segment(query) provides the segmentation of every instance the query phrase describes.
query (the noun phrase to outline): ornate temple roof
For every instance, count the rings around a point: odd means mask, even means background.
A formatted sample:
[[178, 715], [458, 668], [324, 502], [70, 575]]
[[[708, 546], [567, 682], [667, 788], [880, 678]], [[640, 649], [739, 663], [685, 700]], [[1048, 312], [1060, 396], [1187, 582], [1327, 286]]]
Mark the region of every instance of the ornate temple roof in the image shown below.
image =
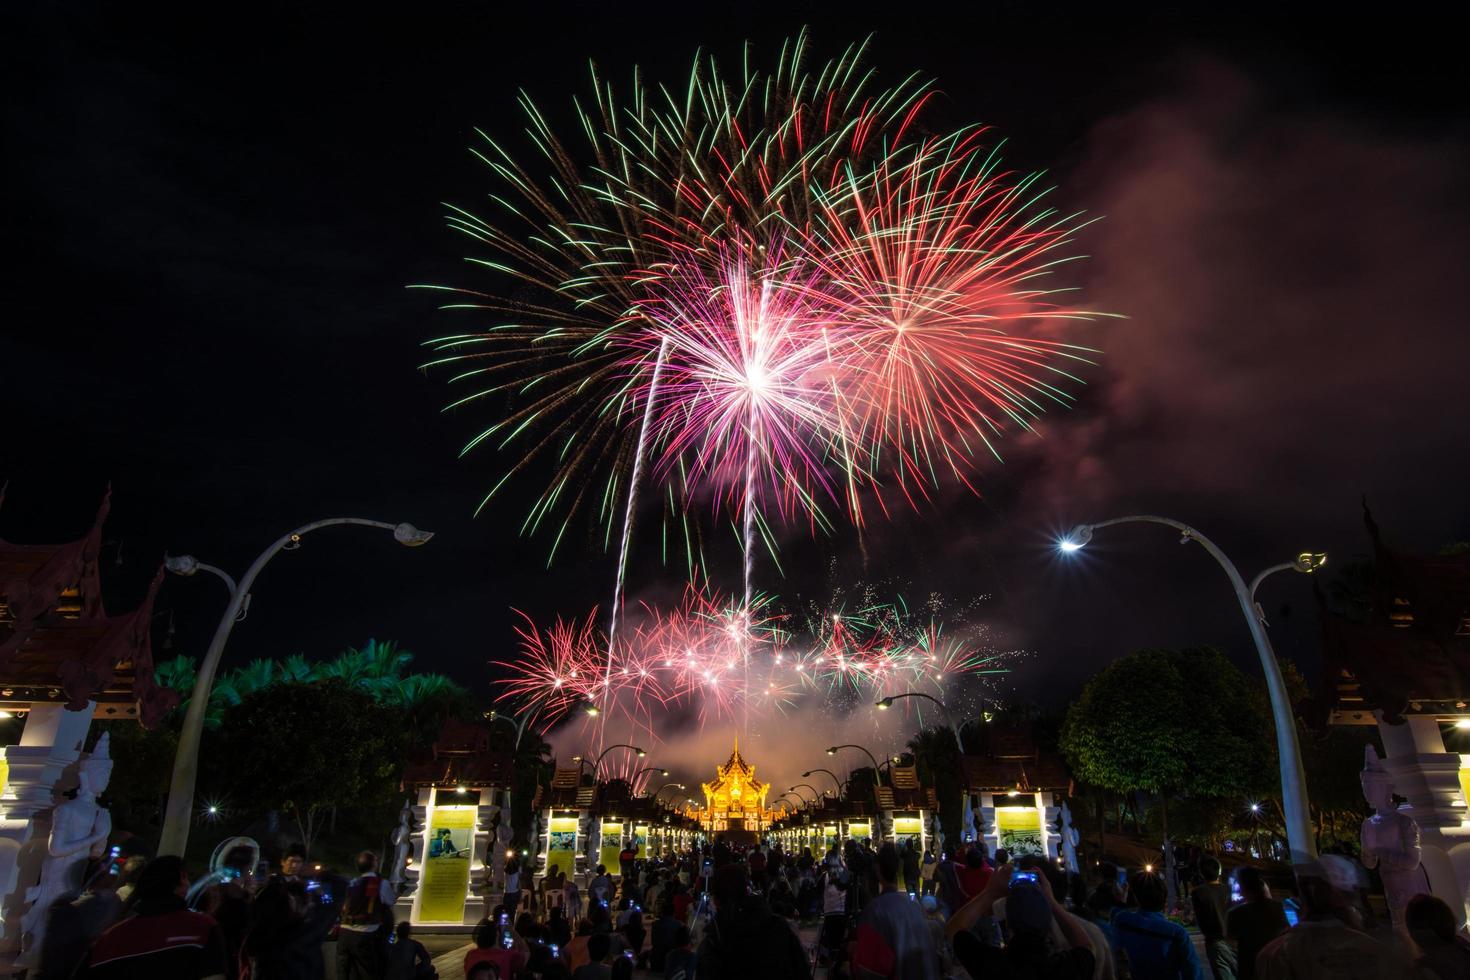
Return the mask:
[[1067, 790], [1071, 784], [1071, 778], [1061, 758], [1054, 753], [1041, 751], [1028, 728], [986, 725], [983, 732], [984, 744], [980, 753], [961, 756], [962, 772], [967, 788], [972, 791], [991, 790]]
[[717, 778], [713, 781], [702, 785], [707, 796], [731, 788], [732, 784], [739, 783], [742, 787], [742, 793], [746, 787], [752, 789], [762, 800], [769, 788], [769, 784], [755, 780], [755, 768], [740, 756], [737, 736], [730, 758], [722, 765], [717, 766]]
[[1318, 590], [1324, 671], [1323, 696], [1298, 706], [1306, 721], [1318, 727], [1325, 723], [1373, 723], [1373, 710], [1382, 711], [1386, 722], [1398, 723], [1406, 713], [1462, 713], [1470, 699], [1470, 552], [1423, 556], [1389, 548], [1367, 507], [1363, 517], [1373, 545], [1373, 562], [1366, 580], [1343, 589], [1334, 608]]
[[492, 750], [490, 734], [486, 726], [452, 719], [446, 721], [428, 756], [411, 761], [405, 768], [401, 781], [403, 786], [462, 786], [476, 788], [502, 788], [511, 786], [515, 772], [515, 760], [511, 753]]
[[164, 573], [160, 564], [142, 604], [131, 612], [110, 617], [103, 608], [97, 562], [103, 523], [109, 511], [110, 492], [103, 500], [90, 530], [78, 540], [62, 544], [15, 544], [0, 537], [0, 703], [11, 704], [64, 700], [68, 708], [79, 711], [90, 701], [98, 702], [101, 716], [135, 714], [148, 728], [156, 725], [179, 700], [177, 693], [154, 684], [150, 637], [153, 604]]

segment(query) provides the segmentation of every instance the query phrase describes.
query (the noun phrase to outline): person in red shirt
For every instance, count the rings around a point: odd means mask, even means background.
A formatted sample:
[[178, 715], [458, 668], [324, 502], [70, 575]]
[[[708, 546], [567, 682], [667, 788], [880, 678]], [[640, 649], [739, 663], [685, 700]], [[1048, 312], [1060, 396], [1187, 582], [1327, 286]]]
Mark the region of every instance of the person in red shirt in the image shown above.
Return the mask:
[[981, 893], [990, 880], [993, 870], [985, 859], [983, 847], [973, 844], [966, 853], [964, 867], [958, 870], [958, 882], [966, 900], [973, 898]]
[[[482, 963], [489, 963], [495, 966], [501, 978], [513, 978], [519, 975], [528, 962], [529, 952], [525, 942], [507, 925], [501, 926], [487, 918], [480, 921], [472, 936], [477, 947], [466, 954], [463, 964], [463, 972], [468, 977], [475, 966]], [[508, 936], [510, 941], [508, 948], [503, 942]]]
[[223, 980], [226, 972], [226, 951], [222, 932], [212, 917], [188, 910], [184, 899], [189, 883], [181, 858], [164, 855], [153, 859], [142, 872], [134, 892], [135, 912], [102, 934], [92, 948], [79, 976], [92, 980], [131, 980], [142, 977], [159, 980]]

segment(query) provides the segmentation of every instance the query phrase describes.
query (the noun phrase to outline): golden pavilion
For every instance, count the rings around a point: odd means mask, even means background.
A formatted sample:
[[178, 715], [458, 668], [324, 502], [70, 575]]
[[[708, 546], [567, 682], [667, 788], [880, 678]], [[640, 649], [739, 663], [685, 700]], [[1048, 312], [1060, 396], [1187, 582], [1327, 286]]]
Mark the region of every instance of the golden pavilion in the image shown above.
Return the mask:
[[731, 755], [727, 762], [717, 767], [717, 776], [713, 781], [702, 784], [706, 806], [699, 816], [704, 829], [710, 833], [753, 832], [769, 830], [773, 816], [766, 806], [766, 800], [770, 785], [755, 779], [755, 768], [740, 756], [737, 737]]

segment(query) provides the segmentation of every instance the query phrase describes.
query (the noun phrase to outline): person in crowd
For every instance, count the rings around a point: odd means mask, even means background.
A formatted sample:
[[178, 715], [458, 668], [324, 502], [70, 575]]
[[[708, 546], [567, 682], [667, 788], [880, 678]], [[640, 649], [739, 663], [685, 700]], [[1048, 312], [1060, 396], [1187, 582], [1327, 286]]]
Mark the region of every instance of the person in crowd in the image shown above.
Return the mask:
[[500, 980], [500, 975], [495, 965], [489, 962], [480, 962], [470, 970], [466, 972], [466, 980]]
[[1470, 943], [1458, 933], [1454, 913], [1443, 900], [1434, 895], [1422, 894], [1411, 898], [1404, 911], [1404, 930], [1410, 942], [1415, 963], [1420, 970], [1431, 974], [1438, 980], [1470, 980]]
[[1096, 885], [1087, 902], [1089, 909], [1096, 920], [1110, 921], [1117, 909], [1124, 907], [1127, 898], [1126, 887], [1121, 870], [1116, 864], [1104, 861], [1098, 867], [1097, 880]]
[[[1118, 973], [1111, 923], [1098, 923], [1068, 908], [1065, 914], [1072, 917], [1088, 936], [1093, 953], [1094, 965], [1092, 980], [1114, 980]], [[1014, 868], [1046, 877], [1059, 904], [1067, 908], [1061, 896], [1067, 895], [1067, 874], [1054, 863], [1037, 854], [1029, 854], [1014, 862]], [[1053, 916], [1050, 940], [1052, 951], [1062, 951], [1071, 947], [1064, 934], [1062, 916]], [[993, 917], [1004, 924], [1006, 917], [1007, 898], [1000, 898], [994, 904]]]
[[571, 925], [565, 914], [563, 906], [557, 905], [552, 907], [545, 928], [546, 933], [551, 942], [561, 948], [567, 947], [572, 938], [572, 932]]
[[521, 866], [519, 861], [514, 855], [507, 859], [504, 870], [505, 880], [503, 903], [512, 920], [516, 915], [521, 901]]
[[940, 912], [936, 897], [931, 894], [920, 896], [919, 905], [938, 959], [939, 977], [955, 977], [958, 962], [953, 955], [953, 948], [945, 933], [945, 921]]
[[308, 882], [297, 876], [273, 875], [251, 904], [246, 932], [242, 944], [242, 964], [248, 965], [250, 980], [310, 980], [326, 975], [322, 946], [337, 917], [337, 908], [329, 902], [322, 902], [316, 889], [308, 890]]
[[983, 891], [991, 878], [993, 870], [986, 860], [983, 844], [971, 844], [966, 852], [963, 865], [958, 871], [958, 881], [961, 904], [970, 901]]
[[1358, 874], [1355, 863], [1339, 855], [1325, 855], [1297, 869], [1297, 882], [1304, 913], [1297, 927], [1289, 930], [1263, 947], [1255, 960], [1255, 977], [1262, 980], [1394, 980], [1412, 976], [1412, 966], [1397, 949], [1362, 932], [1363, 920], [1359, 911]]
[[593, 926], [590, 921], [583, 919], [578, 922], [576, 932], [571, 941], [562, 947], [562, 957], [569, 969], [573, 973], [590, 960], [589, 941], [594, 932]]
[[224, 980], [226, 969], [224, 940], [216, 922], [208, 915], [188, 910], [185, 901], [189, 883], [181, 857], [166, 855], [152, 859], [140, 873], [133, 895], [133, 914], [105, 931], [91, 948], [79, 975], [86, 980], [134, 980], [144, 977], [154, 980]]
[[562, 885], [563, 903], [565, 907], [568, 920], [574, 922], [582, 920], [583, 904], [580, 890], [574, 878], [566, 875], [563, 870], [558, 869]]
[[377, 874], [377, 857], [372, 851], [361, 851], [354, 862], [359, 875], [349, 883], [342, 905], [336, 952], [338, 980], [380, 980], [387, 952], [387, 940], [393, 929], [393, 905], [395, 898], [392, 885]]
[[109, 860], [85, 886], [80, 894], [69, 893], [56, 900], [47, 912], [45, 932], [35, 973], [35, 980], [70, 980], [98, 937], [122, 917], [124, 908], [116, 893], [121, 877], [113, 873], [115, 865]]
[[1257, 956], [1262, 948], [1287, 930], [1288, 924], [1282, 903], [1272, 897], [1263, 877], [1258, 869], [1248, 866], [1237, 869], [1235, 879], [1243, 901], [1228, 911], [1226, 921], [1227, 938], [1235, 943], [1238, 980], [1254, 980]]
[[[1057, 899], [1047, 875], [1016, 876], [1009, 864], [996, 869], [983, 890], [951, 916], [945, 927], [957, 959], [973, 980], [1000, 978], [1020, 980], [1088, 980], [1094, 975], [1096, 954], [1090, 937], [1079, 920], [1067, 914]], [[1003, 947], [979, 937], [998, 937], [1000, 933], [995, 918], [995, 904], [1005, 898], [1005, 920], [1010, 939]], [[1053, 924], [1060, 928], [1068, 948], [1054, 951], [1050, 941]]]
[[619, 931], [624, 941], [624, 951], [632, 952], [635, 963], [641, 967], [646, 966], [644, 955], [644, 945], [646, 934], [642, 913], [636, 904], [623, 899], [630, 907], [619, 915]]
[[636, 872], [635, 863], [637, 859], [637, 851], [630, 838], [624, 845], [618, 854], [619, 866], [619, 874], [625, 894], [632, 894], [636, 887], [630, 890], [630, 886], [636, 886]]
[[696, 974], [697, 958], [693, 950], [690, 932], [686, 925], [679, 924], [671, 941], [671, 946], [664, 960], [663, 976], [664, 980], [695, 980]]
[[894, 844], [885, 841], [875, 856], [875, 867], [880, 892], [865, 908], [857, 927], [852, 960], [853, 976], [887, 977], [896, 980], [938, 980], [938, 956], [921, 909], [901, 887], [902, 860]]
[[289, 879], [300, 878], [304, 876], [306, 867], [306, 852], [303, 844], [295, 843], [288, 846], [281, 858], [279, 875]]
[[1222, 866], [1214, 856], [1204, 855], [1197, 862], [1198, 873], [1203, 882], [1191, 889], [1190, 898], [1196, 924], [1204, 938], [1206, 956], [1215, 980], [1236, 980], [1237, 966], [1235, 952], [1227, 941], [1225, 922], [1231, 900], [1230, 887], [1222, 881]]
[[121, 882], [116, 891], [117, 898], [124, 903], [128, 902], [140, 876], [147, 863], [147, 858], [142, 855], [135, 854], [126, 859], [123, 865], [121, 875]]
[[501, 926], [501, 918], [484, 918], [477, 924], [472, 934], [473, 948], [466, 953], [463, 963], [463, 971], [468, 977], [474, 968], [485, 963], [493, 965], [498, 975], [505, 978], [516, 978], [529, 961], [529, 948], [527, 942], [507, 925]]
[[[656, 973], [663, 973], [668, 953], [672, 948], [682, 924], [675, 914], [673, 895], [665, 895], [661, 900], [658, 907], [658, 916], [651, 929], [649, 958], [649, 968]], [[687, 927], [685, 933], [687, 944]]]
[[962, 844], [953, 855], [947, 853], [942, 855], [935, 874], [935, 893], [940, 909], [940, 914], [946, 918], [965, 904], [966, 900], [959, 882], [959, 873], [969, 846]]
[[593, 933], [587, 943], [588, 961], [573, 971], [572, 980], [612, 980], [612, 970], [607, 962], [612, 946], [610, 937], [605, 933]]
[[764, 980], [811, 980], [811, 966], [801, 943], [781, 918], [772, 914], [762, 895], [750, 893], [748, 870], [746, 864], [732, 862], [719, 867], [714, 873], [710, 888], [716, 910], [714, 920], [707, 928], [697, 954], [700, 980], [746, 980], [752, 976]]
[[206, 891], [198, 909], [214, 918], [220, 927], [226, 946], [227, 979], [232, 980], [238, 977], [241, 952], [251, 917], [251, 902], [255, 884], [255, 849], [247, 845], [238, 845], [228, 850], [222, 861], [223, 878]]
[[844, 946], [848, 926], [847, 909], [848, 902], [847, 893], [850, 883], [850, 875], [834, 853], [829, 855], [824, 876], [824, 890], [822, 928], [818, 938], [822, 957], [829, 963], [837, 961]]
[[[426, 947], [412, 936], [412, 926], [408, 921], [402, 921], [397, 924], [392, 942], [388, 953], [385, 980], [437, 980], [438, 975]], [[251, 980], [257, 980], [252, 974]]]
[[590, 899], [593, 905], [601, 904], [604, 908], [608, 908], [614, 896], [613, 883], [605, 865], [599, 863], [596, 867], [596, 873], [589, 883], [589, 889]]
[[905, 842], [900, 853], [902, 873], [901, 888], [914, 895], [918, 895], [921, 891], [920, 878], [920, 855], [915, 842], [911, 839]]
[[1011, 859], [1008, 850], [1004, 848], [997, 848], [994, 857], [994, 866], [998, 866], [1011, 863]]
[[[936, 854], [932, 847], [925, 851], [920, 867], [920, 891], [922, 895], [934, 895], [936, 888], [936, 875], [938, 867], [938, 860]], [[937, 911], [938, 907], [937, 900], [935, 906]]]
[[1136, 873], [1130, 881], [1130, 889], [1138, 908], [1124, 908], [1115, 912], [1111, 920], [1119, 953], [1126, 956], [1134, 980], [1204, 980], [1203, 968], [1187, 929], [1163, 915], [1168, 893], [1163, 877], [1150, 871]]

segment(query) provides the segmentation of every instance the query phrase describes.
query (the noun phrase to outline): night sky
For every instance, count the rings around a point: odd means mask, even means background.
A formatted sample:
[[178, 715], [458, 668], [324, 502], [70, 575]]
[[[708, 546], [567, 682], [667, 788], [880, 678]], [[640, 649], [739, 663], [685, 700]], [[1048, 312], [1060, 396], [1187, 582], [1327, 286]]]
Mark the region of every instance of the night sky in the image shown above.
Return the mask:
[[[652, 78], [678, 84], [700, 46], [734, 62], [745, 38], [768, 60], [805, 23], [822, 58], [873, 31], [870, 61], [889, 80], [917, 69], [937, 79], [941, 121], [995, 125], [1014, 167], [1049, 170], [1063, 203], [1102, 217], [1082, 238], [1086, 304], [1128, 317], [1086, 327], [1077, 338], [1106, 351], [1074, 409], [1001, 446], [1007, 463], [982, 470], [979, 497], [954, 489], [923, 510], [871, 528], [863, 550], [850, 528], [814, 542], [796, 530], [785, 544], [786, 581], [765, 566], [763, 587], [808, 598], [862, 580], [890, 583], [908, 595], [978, 596], [1001, 647], [1033, 651], [1010, 681], [1014, 695], [1057, 704], [1103, 662], [1137, 647], [1214, 643], [1249, 667], [1254, 653], [1224, 578], [1205, 554], [1158, 528], [1110, 529], [1075, 561], [1058, 560], [1053, 537], [1076, 522], [1150, 510], [1197, 524], [1251, 573], [1306, 548], [1329, 551], [1333, 565], [1366, 548], [1358, 501], [1365, 493], [1391, 539], [1420, 550], [1470, 538], [1464, 258], [1468, 231], [1466, 69], [1459, 37], [1431, 25], [1247, 10], [1219, 23], [974, 3], [958, 17], [930, 5], [873, 8], [596, 5], [425, 4], [362, 7], [254, 4], [204, 16], [196, 6], [15, 4], [5, 14], [4, 170], [7, 306], [0, 328], [0, 480], [10, 479], [0, 535], [21, 542], [72, 538], [85, 530], [108, 480], [115, 490], [103, 571], [116, 608], [135, 602], [166, 549], [239, 571], [273, 538], [301, 522], [341, 514], [415, 523], [439, 536], [411, 553], [377, 532], [325, 530], [267, 568], [226, 662], [301, 652], [323, 658], [370, 637], [393, 640], [487, 696], [489, 660], [512, 652], [512, 606], [541, 618], [607, 604], [614, 562], [585, 523], [547, 571], [548, 540], [517, 535], [540, 470], [477, 519], [472, 509], [509, 462], [491, 450], [457, 458], [487, 414], [444, 415], [445, 377], [418, 371], [424, 340], [463, 327], [408, 284], [491, 285], [464, 262], [465, 243], [442, 225], [443, 201], [478, 207], [493, 183], [467, 151], [475, 127], [514, 137], [518, 86], [560, 111], [585, 88], [587, 59], [620, 81], [639, 63]], [[168, 581], [154, 628], [157, 656], [202, 652], [225, 598], [217, 581]], [[1315, 612], [1308, 583], [1287, 575], [1263, 590], [1279, 651], [1315, 669]], [[630, 573], [629, 602], [677, 594], [684, 571], [641, 542]], [[738, 588], [738, 553], [729, 546], [714, 570]]]

